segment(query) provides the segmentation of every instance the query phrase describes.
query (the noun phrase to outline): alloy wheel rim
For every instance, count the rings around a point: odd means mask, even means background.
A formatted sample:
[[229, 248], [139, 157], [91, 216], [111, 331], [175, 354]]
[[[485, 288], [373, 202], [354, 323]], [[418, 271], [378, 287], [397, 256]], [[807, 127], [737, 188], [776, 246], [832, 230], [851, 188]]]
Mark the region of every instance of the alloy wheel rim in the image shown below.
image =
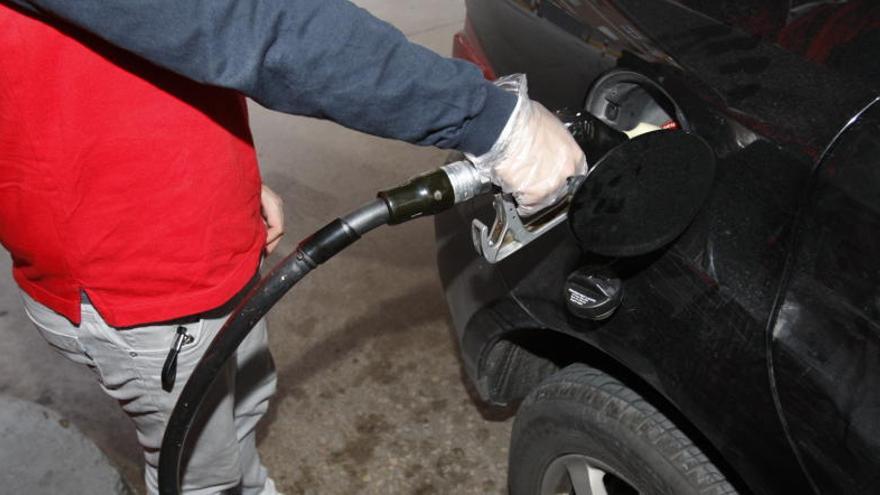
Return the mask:
[[550, 463], [544, 473], [542, 480], [540, 495], [612, 495], [637, 494], [641, 492], [630, 481], [607, 468], [603, 463], [582, 454], [569, 454], [558, 457]]

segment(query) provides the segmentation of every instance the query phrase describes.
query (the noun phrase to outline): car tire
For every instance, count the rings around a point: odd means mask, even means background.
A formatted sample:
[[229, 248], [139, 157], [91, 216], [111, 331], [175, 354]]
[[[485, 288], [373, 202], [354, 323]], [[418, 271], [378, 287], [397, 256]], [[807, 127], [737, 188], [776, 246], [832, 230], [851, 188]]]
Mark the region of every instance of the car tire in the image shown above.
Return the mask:
[[510, 495], [587, 494], [595, 495], [642, 494], [695, 495], [730, 495], [738, 493], [724, 476], [692, 441], [667, 418], [638, 394], [614, 378], [594, 368], [578, 364], [561, 370], [536, 387], [523, 402], [514, 423], [510, 446], [508, 483]]

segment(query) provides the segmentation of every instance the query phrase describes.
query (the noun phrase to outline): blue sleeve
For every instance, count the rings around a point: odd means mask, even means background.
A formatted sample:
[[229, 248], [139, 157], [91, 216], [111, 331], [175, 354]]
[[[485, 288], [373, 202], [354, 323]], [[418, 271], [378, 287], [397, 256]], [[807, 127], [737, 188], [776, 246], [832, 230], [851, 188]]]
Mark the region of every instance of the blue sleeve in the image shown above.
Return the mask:
[[51, 22], [55, 17], [98, 35], [109, 42], [161, 66], [202, 83], [235, 89], [270, 109], [322, 118], [375, 135], [480, 154], [491, 148], [513, 109], [516, 99], [484, 80], [478, 68], [467, 62], [444, 58], [406, 39], [400, 31], [346, 0], [0, 0], [43, 15]]

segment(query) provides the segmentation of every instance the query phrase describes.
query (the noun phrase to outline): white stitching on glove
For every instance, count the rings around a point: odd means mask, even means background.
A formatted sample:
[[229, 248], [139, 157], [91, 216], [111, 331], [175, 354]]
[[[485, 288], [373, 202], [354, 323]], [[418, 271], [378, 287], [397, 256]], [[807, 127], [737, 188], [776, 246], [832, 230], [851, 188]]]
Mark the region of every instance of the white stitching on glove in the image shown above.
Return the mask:
[[517, 105], [497, 141], [488, 152], [479, 156], [465, 154], [477, 169], [505, 192], [513, 194], [518, 206], [518, 213], [522, 216], [530, 216], [555, 203], [568, 192], [567, 179], [572, 176], [585, 174], [587, 170], [586, 160], [581, 149], [560, 121], [543, 106], [528, 97], [526, 77], [523, 73], [499, 78], [495, 83], [503, 89], [516, 93], [518, 97]]

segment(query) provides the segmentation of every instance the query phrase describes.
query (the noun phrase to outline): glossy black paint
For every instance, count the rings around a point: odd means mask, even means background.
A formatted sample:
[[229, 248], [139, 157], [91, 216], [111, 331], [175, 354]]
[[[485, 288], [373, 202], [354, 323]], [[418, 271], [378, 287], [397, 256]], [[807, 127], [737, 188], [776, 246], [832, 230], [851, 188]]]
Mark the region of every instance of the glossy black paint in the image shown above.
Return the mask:
[[[618, 313], [601, 325], [570, 318], [559, 301], [562, 280], [579, 266], [599, 261], [583, 253], [578, 242], [566, 236], [551, 248], [535, 249], [499, 267], [500, 275], [507, 283], [512, 297], [542, 326], [562, 331], [586, 341], [610, 355], [650, 383], [690, 419], [732, 464], [740, 464], [748, 483], [773, 489], [778, 494], [797, 486], [798, 467], [777, 417], [767, 370], [765, 329], [786, 257], [785, 241], [796, 212], [798, 180], [781, 181], [807, 167], [787, 157], [774, 155], [774, 148], [759, 142], [718, 162], [717, 176], [707, 204], [689, 229], [668, 250], [642, 258], [613, 260], [608, 263], [623, 278], [626, 295]], [[760, 466], [760, 471], [747, 472], [752, 465]], [[799, 494], [808, 489], [802, 481]]]
[[[527, 72], [532, 95], [551, 108], [582, 106], [596, 80], [613, 69], [637, 74], [673, 102], [678, 123], [707, 142], [717, 155], [716, 176], [707, 201], [689, 228], [667, 248], [645, 256], [613, 259], [587, 254], [565, 227], [557, 229], [500, 264], [490, 266], [474, 254], [469, 235], [470, 219], [492, 220], [488, 200], [473, 201], [437, 218], [438, 264], [461, 345], [464, 367], [484, 399], [500, 403], [521, 395], [552, 366], [525, 367], [518, 377], [516, 352], [498, 353], [499, 343], [523, 332], [546, 332], [548, 342], [568, 342], [544, 354], [581, 352], [584, 360], [604, 359], [651, 389], [707, 442], [745, 492], [768, 493], [876, 493], [880, 424], [878, 297], [880, 220], [876, 110], [868, 111], [838, 139], [838, 134], [877, 97], [876, 82], [852, 75], [866, 71], [822, 64], [773, 42], [772, 36], [785, 31], [787, 21], [765, 2], [702, 1], [699, 12], [665, 0], [468, 0], [468, 16], [496, 73]], [[622, 305], [608, 321], [598, 322], [577, 318], [566, 312], [562, 288], [568, 274], [587, 264], [605, 265], [623, 279], [625, 295]], [[741, 13], [767, 11], [775, 23], [764, 25]]]
[[880, 105], [874, 105], [860, 120], [844, 133], [821, 164], [798, 230], [798, 245], [792, 257], [790, 280], [773, 329], [773, 368], [781, 409], [807, 470], [822, 493], [880, 493], [880, 355]]

